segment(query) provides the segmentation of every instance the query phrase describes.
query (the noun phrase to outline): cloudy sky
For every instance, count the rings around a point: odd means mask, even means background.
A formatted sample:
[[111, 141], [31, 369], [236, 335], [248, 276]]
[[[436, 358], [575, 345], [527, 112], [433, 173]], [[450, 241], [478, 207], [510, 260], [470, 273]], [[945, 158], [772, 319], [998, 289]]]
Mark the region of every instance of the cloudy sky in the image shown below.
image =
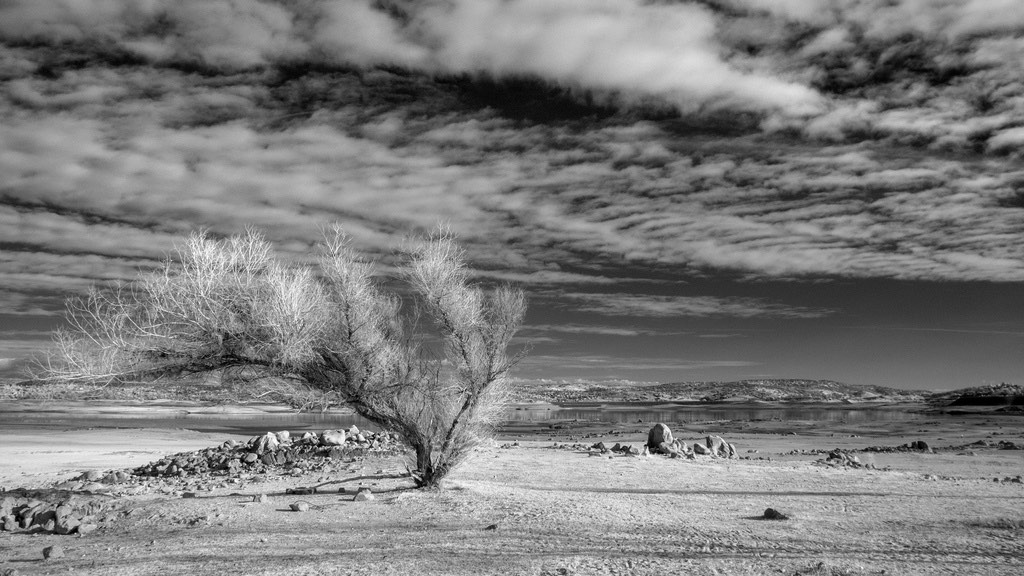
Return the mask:
[[403, 237], [446, 222], [459, 233], [479, 282], [511, 281], [528, 291], [531, 308], [522, 336], [535, 345], [516, 375], [522, 379], [666, 381], [798, 377], [935, 390], [1024, 379], [1024, 11], [1012, 0], [0, 0], [0, 370], [37, 348], [60, 319], [64, 297], [159, 266], [169, 248], [194, 229], [227, 235], [257, 225], [288, 260], [307, 260], [324, 224], [337, 221], [387, 270]]

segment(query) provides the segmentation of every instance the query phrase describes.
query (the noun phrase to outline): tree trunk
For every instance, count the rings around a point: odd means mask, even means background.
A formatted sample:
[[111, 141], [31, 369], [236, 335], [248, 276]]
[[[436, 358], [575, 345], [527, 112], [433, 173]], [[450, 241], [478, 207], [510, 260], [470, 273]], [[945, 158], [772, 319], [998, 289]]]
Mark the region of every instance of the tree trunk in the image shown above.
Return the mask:
[[418, 487], [436, 487], [444, 475], [434, 466], [433, 457], [433, 449], [427, 441], [422, 443], [417, 443], [414, 447], [416, 454], [417, 472], [416, 482]]

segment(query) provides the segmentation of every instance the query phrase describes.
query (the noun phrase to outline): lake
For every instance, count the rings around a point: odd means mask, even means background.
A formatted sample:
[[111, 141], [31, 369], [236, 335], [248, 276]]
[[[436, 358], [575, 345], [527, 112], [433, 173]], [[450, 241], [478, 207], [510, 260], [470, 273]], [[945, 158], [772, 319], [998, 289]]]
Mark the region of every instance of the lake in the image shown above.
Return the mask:
[[[376, 426], [349, 412], [295, 413], [280, 407], [203, 407], [172, 405], [95, 405], [87, 403], [63, 403], [42, 407], [37, 404], [8, 403], [0, 407], [0, 431], [7, 429], [142, 428], [182, 428], [205, 432], [221, 432], [233, 434], [260, 434], [267, 431], [287, 430], [297, 432], [355, 426], [376, 430]], [[630, 423], [680, 423], [721, 421], [804, 421], [836, 423], [901, 422], [936, 418], [935, 414], [919, 414], [889, 407], [870, 407], [842, 405], [773, 405], [609, 404], [566, 405], [530, 404], [510, 406], [506, 416], [506, 428], [517, 428], [531, 423], [584, 422], [617, 424]]]

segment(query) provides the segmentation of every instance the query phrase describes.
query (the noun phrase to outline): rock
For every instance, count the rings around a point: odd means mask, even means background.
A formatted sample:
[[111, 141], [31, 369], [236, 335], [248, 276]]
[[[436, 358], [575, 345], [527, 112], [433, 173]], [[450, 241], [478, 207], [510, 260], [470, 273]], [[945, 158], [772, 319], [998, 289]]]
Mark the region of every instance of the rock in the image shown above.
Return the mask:
[[924, 451], [930, 451], [930, 448], [926, 441], [919, 441], [912, 442], [911, 447], [912, 449]]
[[272, 452], [278, 449], [280, 445], [278, 438], [274, 433], [268, 432], [265, 435], [261, 436], [255, 446], [255, 450], [257, 453], [268, 452]]
[[671, 444], [673, 440], [672, 433], [669, 427], [663, 423], [658, 423], [651, 428], [648, 435], [647, 445], [652, 448], [658, 447], [663, 443]]
[[78, 526], [77, 533], [83, 536], [95, 532], [99, 527], [95, 524], [83, 524]]
[[353, 424], [350, 428], [347, 433], [350, 436], [355, 436], [361, 433], [358, 427]]
[[64, 518], [58, 517], [54, 529], [55, 533], [64, 535], [72, 533], [80, 526], [81, 522], [79, 519], [73, 516], [69, 516]]
[[736, 456], [735, 449], [720, 436], [707, 436], [705, 443], [711, 454], [716, 457], [727, 458], [735, 458]]
[[290, 443], [291, 439], [290, 432], [286, 430], [280, 431], [275, 434], [277, 440], [279, 444], [283, 444]]
[[342, 430], [325, 430], [320, 437], [321, 444], [325, 446], [341, 446], [345, 444], [346, 438], [346, 433]]
[[497, 524], [491, 524], [484, 528], [484, 530], [497, 530], [498, 526]]
[[673, 444], [667, 442], [663, 442], [653, 447], [653, 452], [668, 455], [672, 455], [678, 452]]
[[710, 451], [707, 447], [697, 442], [695, 442], [692, 447], [695, 454], [702, 455], [709, 455]]
[[197, 498], [197, 493], [195, 492], [183, 492], [182, 494], [182, 498], [185, 499], [193, 499]]
[[733, 459], [739, 458], [739, 454], [736, 448], [733, 444], [729, 443], [728, 446], [729, 450], [729, 454], [728, 458]]
[[763, 518], [767, 520], [789, 520], [789, 516], [773, 508], [768, 507], [763, 514]]
[[648, 446], [644, 444], [643, 449], [641, 455], [646, 457], [650, 457], [651, 453]]
[[595, 449], [603, 453], [607, 452], [608, 450], [607, 446], [602, 442], [599, 442], [592, 445], [591, 448]]
[[64, 548], [59, 545], [54, 545], [43, 548], [42, 552], [43, 558], [47, 560], [51, 559], [60, 558], [65, 556]]
[[78, 479], [90, 482], [96, 482], [100, 480], [105, 475], [101, 472], [96, 470], [91, 470], [82, 474]]
[[310, 504], [305, 501], [298, 501], [291, 504], [290, 505], [291, 510], [297, 512], [307, 512], [310, 508]]
[[623, 451], [626, 455], [633, 456], [640, 456], [640, 450], [634, 446], [630, 446], [623, 447]]
[[268, 495], [264, 493], [262, 493], [253, 497], [253, 502], [263, 504], [267, 503], [271, 500]]
[[241, 461], [247, 464], [252, 464], [256, 462], [259, 458], [257, 454], [253, 452], [248, 452], [242, 457]]
[[358, 491], [354, 498], [354, 501], [370, 501], [375, 500], [375, 496], [372, 492], [370, 488], [360, 487]]

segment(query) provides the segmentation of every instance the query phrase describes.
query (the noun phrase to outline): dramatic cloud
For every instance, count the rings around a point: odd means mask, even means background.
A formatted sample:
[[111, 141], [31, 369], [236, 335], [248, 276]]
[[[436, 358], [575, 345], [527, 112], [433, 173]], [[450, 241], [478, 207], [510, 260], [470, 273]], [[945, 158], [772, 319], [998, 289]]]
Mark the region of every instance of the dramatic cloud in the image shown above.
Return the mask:
[[[1024, 71], [1024, 16], [1009, 0], [375, 0], [0, 0], [0, 308], [20, 319], [56, 314], [62, 297], [157, 266], [177, 241], [196, 228], [227, 235], [252, 224], [264, 230], [285, 259], [310, 262], [323, 224], [339, 221], [387, 273], [405, 237], [446, 222], [461, 235], [475, 280], [520, 284], [539, 297], [539, 312], [577, 313], [571, 324], [533, 320], [548, 345], [565, 335], [666, 337], [644, 323], [666, 318], [825, 320], [842, 315], [842, 305], [758, 294], [759, 283], [832, 284], [849, 282], [1024, 283]], [[720, 294], [680, 288], [696, 279], [713, 288], [742, 283], [743, 289]], [[705, 325], [703, 343], [735, 344]]]

